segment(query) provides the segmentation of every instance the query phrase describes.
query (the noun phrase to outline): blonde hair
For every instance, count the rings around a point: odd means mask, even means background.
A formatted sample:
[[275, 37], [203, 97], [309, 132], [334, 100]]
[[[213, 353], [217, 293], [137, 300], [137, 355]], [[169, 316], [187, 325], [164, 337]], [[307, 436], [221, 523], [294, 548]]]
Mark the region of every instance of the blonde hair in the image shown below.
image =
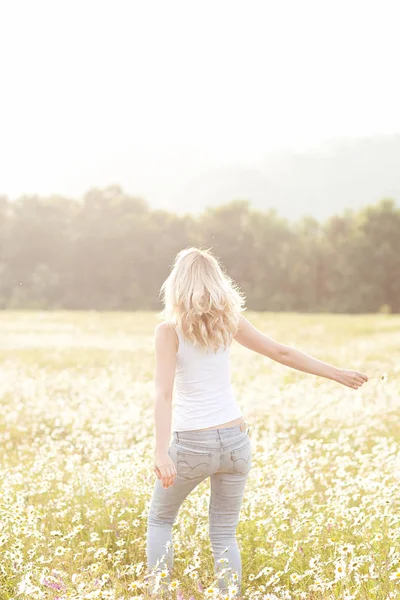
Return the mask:
[[244, 310], [245, 297], [233, 281], [223, 270], [219, 262], [210, 251], [191, 247], [181, 251], [176, 255], [172, 270], [162, 286], [160, 292], [164, 305], [162, 316], [180, 329], [184, 337], [190, 340], [196, 345], [216, 350], [222, 345], [226, 347], [231, 343], [233, 335], [237, 332], [240, 312]]

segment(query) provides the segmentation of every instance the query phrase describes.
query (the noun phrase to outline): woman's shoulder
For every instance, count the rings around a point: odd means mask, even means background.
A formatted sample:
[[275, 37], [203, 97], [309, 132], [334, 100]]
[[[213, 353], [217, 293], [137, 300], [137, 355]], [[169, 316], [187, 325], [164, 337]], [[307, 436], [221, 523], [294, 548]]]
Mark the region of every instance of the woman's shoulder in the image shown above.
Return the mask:
[[172, 339], [177, 342], [179, 341], [178, 333], [176, 327], [173, 322], [169, 321], [163, 321], [156, 326], [155, 331], [155, 336], [160, 339], [167, 341]]

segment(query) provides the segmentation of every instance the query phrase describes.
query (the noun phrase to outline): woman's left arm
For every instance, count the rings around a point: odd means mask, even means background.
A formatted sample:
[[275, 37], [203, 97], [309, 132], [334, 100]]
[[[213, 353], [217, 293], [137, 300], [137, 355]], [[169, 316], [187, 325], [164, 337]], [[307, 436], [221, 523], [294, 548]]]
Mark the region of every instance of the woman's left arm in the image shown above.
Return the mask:
[[241, 314], [238, 330], [234, 338], [238, 342], [251, 350], [268, 357], [277, 362], [300, 371], [333, 380], [348, 387], [357, 389], [368, 380], [368, 376], [358, 371], [340, 368], [325, 362], [292, 347], [285, 345], [262, 333], [256, 328]]

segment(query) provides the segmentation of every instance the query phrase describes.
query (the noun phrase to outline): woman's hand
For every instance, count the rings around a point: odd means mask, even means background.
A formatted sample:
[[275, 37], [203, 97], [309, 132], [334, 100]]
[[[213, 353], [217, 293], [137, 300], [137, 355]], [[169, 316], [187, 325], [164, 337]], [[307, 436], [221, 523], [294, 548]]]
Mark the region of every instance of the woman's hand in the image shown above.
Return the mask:
[[177, 474], [175, 465], [168, 453], [157, 454], [156, 452], [154, 462], [154, 470], [157, 476], [161, 481], [164, 488], [170, 487], [173, 483]]
[[363, 385], [368, 380], [368, 376], [360, 372], [352, 370], [342, 369], [338, 369], [336, 374], [334, 378], [337, 382], [354, 389], [357, 389]]

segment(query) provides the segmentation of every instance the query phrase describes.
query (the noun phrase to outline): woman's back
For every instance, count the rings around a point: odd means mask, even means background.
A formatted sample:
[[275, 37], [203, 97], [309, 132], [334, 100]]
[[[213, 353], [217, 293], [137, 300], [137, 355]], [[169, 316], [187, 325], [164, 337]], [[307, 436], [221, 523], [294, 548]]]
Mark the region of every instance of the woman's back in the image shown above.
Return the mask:
[[236, 401], [231, 381], [230, 366], [230, 346], [220, 346], [217, 351], [196, 345], [192, 341], [185, 338], [179, 328], [174, 326], [179, 342], [176, 359], [174, 423], [173, 428], [177, 431], [201, 429], [229, 421], [242, 416], [242, 411]]

